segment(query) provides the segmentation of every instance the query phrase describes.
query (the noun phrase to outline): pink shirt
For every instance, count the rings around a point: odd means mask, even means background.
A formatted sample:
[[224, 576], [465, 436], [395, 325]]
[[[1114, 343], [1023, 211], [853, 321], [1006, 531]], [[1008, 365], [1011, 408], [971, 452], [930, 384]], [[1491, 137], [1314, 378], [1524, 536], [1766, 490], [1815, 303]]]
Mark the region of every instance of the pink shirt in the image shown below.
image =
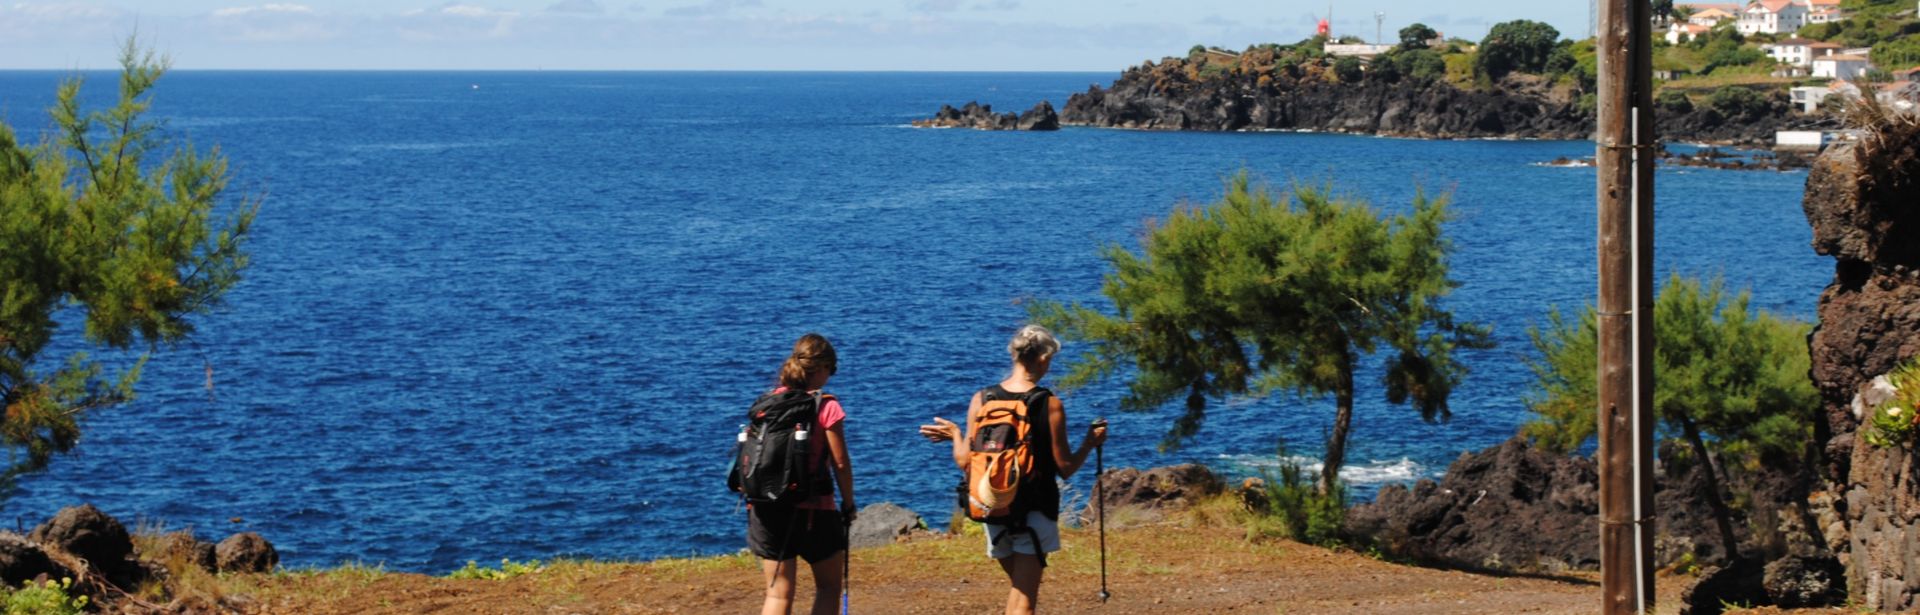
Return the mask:
[[[818, 433], [808, 439], [810, 468], [829, 468], [825, 471], [831, 472], [830, 464], [825, 462], [825, 457], [828, 453], [825, 432], [841, 425], [846, 416], [843, 407], [837, 399], [826, 399], [821, 405], [816, 421]], [[838, 510], [833, 494], [829, 493], [820, 495], [797, 505], [798, 508], [825, 510]], [[775, 389], [774, 393], [786, 392], [788, 388], [783, 386]]]

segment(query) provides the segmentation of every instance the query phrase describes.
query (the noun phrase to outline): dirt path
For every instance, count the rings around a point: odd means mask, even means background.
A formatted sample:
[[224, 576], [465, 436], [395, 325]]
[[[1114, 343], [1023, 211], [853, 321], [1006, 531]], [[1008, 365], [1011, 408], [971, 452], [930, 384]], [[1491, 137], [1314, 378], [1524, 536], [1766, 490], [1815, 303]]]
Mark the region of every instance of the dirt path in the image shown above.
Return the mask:
[[[1046, 613], [1475, 613], [1593, 613], [1600, 591], [1591, 577], [1544, 578], [1500, 577], [1398, 565], [1356, 554], [1280, 541], [1247, 542], [1241, 529], [1218, 527], [1190, 528], [1165, 525], [1109, 534], [1111, 602], [1098, 602], [1099, 570], [1095, 536], [1086, 530], [1067, 532], [1067, 548], [1051, 558], [1041, 602]], [[225, 592], [251, 595], [261, 612], [348, 613], [756, 613], [762, 597], [756, 560], [736, 556], [639, 564], [560, 562], [538, 573], [502, 580], [460, 580], [359, 569], [285, 574], [230, 580]], [[1002, 609], [1007, 589], [1001, 572], [984, 554], [979, 537], [935, 538], [854, 552], [851, 598], [852, 612], [882, 614], [990, 614]], [[810, 574], [803, 570], [798, 604], [802, 613], [811, 599]], [[1678, 583], [1669, 583], [1662, 591], [1664, 604], [1673, 605]]]

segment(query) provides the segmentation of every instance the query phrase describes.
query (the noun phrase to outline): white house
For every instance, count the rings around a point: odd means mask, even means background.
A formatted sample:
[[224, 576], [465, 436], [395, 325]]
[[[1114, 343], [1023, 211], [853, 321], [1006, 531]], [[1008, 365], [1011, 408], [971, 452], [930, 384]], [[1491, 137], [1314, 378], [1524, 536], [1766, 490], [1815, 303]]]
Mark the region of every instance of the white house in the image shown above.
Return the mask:
[[1818, 110], [1818, 106], [1832, 92], [1832, 88], [1821, 86], [1799, 86], [1791, 88], [1790, 92], [1792, 104], [1800, 109], [1804, 113], [1812, 113]]
[[1711, 27], [1689, 22], [1685, 23], [1677, 22], [1670, 25], [1665, 37], [1669, 44], [1677, 45], [1705, 35], [1711, 32]]
[[1807, 17], [1811, 10], [1808, 4], [1791, 0], [1754, 0], [1739, 16], [1738, 30], [1743, 34], [1749, 35], [1759, 33], [1775, 34], [1795, 32], [1807, 23]]
[[1813, 56], [1812, 46], [1820, 42], [1798, 37], [1782, 40], [1776, 43], [1761, 46], [1768, 56], [1780, 63], [1803, 67], [1810, 66]]
[[1395, 49], [1396, 45], [1360, 44], [1329, 44], [1324, 45], [1324, 53], [1333, 56], [1352, 56], [1369, 59]]
[[1811, 68], [1813, 77], [1819, 77], [1851, 80], [1861, 78], [1872, 66], [1868, 58], [1856, 55], [1836, 54], [1817, 58], [1813, 60]]

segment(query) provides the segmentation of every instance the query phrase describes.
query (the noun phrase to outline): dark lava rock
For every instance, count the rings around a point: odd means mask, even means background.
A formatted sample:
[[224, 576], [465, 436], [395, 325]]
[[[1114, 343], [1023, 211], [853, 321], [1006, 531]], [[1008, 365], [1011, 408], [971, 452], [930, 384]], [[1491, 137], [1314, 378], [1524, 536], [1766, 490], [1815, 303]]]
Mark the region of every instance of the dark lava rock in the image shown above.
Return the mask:
[[1763, 584], [1765, 592], [1773, 605], [1788, 608], [1802, 608], [1838, 605], [1846, 599], [1844, 568], [1838, 560], [1830, 556], [1816, 557], [1788, 556], [1769, 563], [1764, 567]]
[[1525, 439], [1517, 437], [1495, 447], [1463, 455], [1452, 464], [1441, 483], [1421, 479], [1410, 489], [1395, 484], [1382, 489], [1374, 502], [1353, 507], [1347, 517], [1349, 532], [1372, 537], [1385, 549], [1408, 557], [1473, 569], [1548, 571], [1595, 568], [1598, 564], [1597, 525], [1598, 504], [1597, 473], [1591, 459], [1545, 453], [1531, 447]]
[[[1241, 65], [1227, 70], [1197, 70], [1190, 59], [1170, 58], [1128, 69], [1108, 87], [1094, 86], [1071, 97], [1061, 111], [1063, 124], [1136, 129], [1216, 131], [1291, 130], [1373, 134], [1425, 138], [1503, 138], [1590, 139], [1594, 124], [1593, 113], [1579, 104], [1582, 92], [1557, 87], [1540, 77], [1514, 74], [1486, 89], [1462, 89], [1443, 80], [1406, 77], [1389, 81], [1368, 79], [1357, 83], [1340, 83], [1327, 79], [1325, 65], [1271, 66], [1273, 59], [1257, 52], [1244, 55]], [[1659, 135], [1670, 140], [1770, 145], [1777, 129], [1806, 123], [1781, 96], [1752, 117], [1728, 119], [1708, 109], [1668, 117], [1657, 115]]]
[[[1144, 471], [1133, 468], [1108, 469], [1100, 479], [1100, 488], [1108, 513], [1124, 506], [1159, 513], [1182, 510], [1208, 496], [1221, 493], [1224, 489], [1224, 482], [1207, 467], [1195, 463], [1154, 468]], [[1094, 502], [1090, 501], [1082, 513], [1082, 520], [1094, 520], [1099, 513]]]
[[42, 545], [60, 550], [86, 560], [92, 567], [109, 572], [121, 569], [133, 549], [130, 535], [120, 522], [91, 505], [92, 504], [64, 508], [48, 521], [35, 529], [27, 538]]
[[1007, 113], [995, 115], [991, 106], [970, 102], [958, 109], [946, 104], [931, 118], [913, 121], [915, 127], [947, 128], [967, 128], [983, 130], [1020, 130], [1043, 131], [1059, 130], [1060, 124], [1058, 114], [1048, 102], [1044, 101], [1022, 114]]
[[1920, 561], [1920, 520], [1912, 512], [1920, 509], [1920, 457], [1910, 448], [1881, 448], [1864, 444], [1854, 399], [1866, 384], [1920, 354], [1920, 242], [1913, 241], [1920, 224], [1920, 121], [1893, 119], [1870, 125], [1859, 142], [1830, 149], [1817, 160], [1808, 177], [1804, 206], [1817, 252], [1835, 257], [1835, 278], [1822, 294], [1818, 308], [1819, 323], [1810, 340], [1811, 376], [1822, 397], [1824, 421], [1816, 423], [1816, 435], [1825, 441], [1826, 477], [1838, 486], [1841, 523], [1828, 533], [1846, 544], [1842, 557], [1850, 596], [1863, 608], [1905, 612], [1920, 609], [1920, 574], [1911, 563]]
[[0, 578], [10, 587], [18, 587], [24, 583], [42, 577], [53, 579], [72, 576], [72, 572], [51, 560], [47, 554], [40, 546], [17, 534], [9, 532], [0, 534]]
[[1722, 567], [1709, 567], [1702, 571], [1697, 581], [1682, 593], [1680, 615], [1718, 615], [1724, 612], [1727, 605], [1741, 605], [1756, 606], [1766, 604], [1767, 596], [1762, 584], [1763, 567], [1757, 560], [1741, 559]]
[[254, 531], [235, 534], [220, 542], [216, 547], [216, 562], [218, 570], [222, 572], [270, 572], [278, 565], [278, 555], [272, 544]]
[[851, 529], [851, 547], [856, 548], [868, 548], [888, 545], [900, 540], [917, 530], [926, 529], [923, 521], [917, 513], [891, 503], [880, 503], [864, 507], [858, 513]]

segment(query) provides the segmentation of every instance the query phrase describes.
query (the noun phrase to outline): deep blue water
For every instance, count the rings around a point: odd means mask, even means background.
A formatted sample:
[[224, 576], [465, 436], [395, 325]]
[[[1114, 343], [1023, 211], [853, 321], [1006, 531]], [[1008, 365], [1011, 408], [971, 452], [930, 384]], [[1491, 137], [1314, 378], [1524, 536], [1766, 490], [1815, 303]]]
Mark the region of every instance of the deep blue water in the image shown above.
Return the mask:
[[[1524, 419], [1526, 332], [1553, 305], [1578, 308], [1594, 292], [1593, 172], [1535, 166], [1554, 157], [1591, 155], [1588, 142], [1438, 142], [1311, 134], [1180, 134], [1081, 129], [1035, 134], [904, 128], [943, 104], [978, 99], [1011, 111], [1066, 96], [1111, 74], [175, 73], [162, 80], [154, 106], [169, 134], [232, 157], [236, 191], [264, 196], [247, 277], [191, 344], [157, 350], [133, 405], [95, 414], [77, 453], [24, 480], [3, 506], [28, 528], [61, 506], [89, 501], [122, 518], [219, 537], [240, 528], [265, 533], [291, 565], [328, 565], [350, 559], [439, 574], [472, 560], [583, 555], [609, 559], [730, 552], [741, 547], [742, 517], [719, 481], [733, 427], [799, 333], [819, 330], [838, 345], [842, 368], [829, 387], [844, 398], [862, 502], [896, 501], [943, 521], [954, 475], [942, 449], [916, 439], [913, 428], [934, 415], [958, 417], [970, 392], [1004, 375], [1004, 339], [1023, 319], [1022, 298], [1099, 301], [1102, 244], [1133, 245], [1145, 222], [1180, 204], [1215, 199], [1224, 178], [1242, 167], [1274, 183], [1325, 182], [1387, 210], [1403, 210], [1419, 186], [1456, 199], [1453, 309], [1459, 317], [1493, 324], [1500, 347], [1463, 357], [1475, 371], [1455, 395], [1453, 422], [1431, 426], [1367, 389], [1356, 414], [1349, 475], [1364, 497], [1384, 482], [1438, 474], [1457, 455], [1505, 440]], [[1809, 320], [1832, 265], [1812, 253], [1799, 202], [1805, 173], [1661, 170], [1657, 269], [1725, 277], [1753, 291], [1757, 306]], [[1066, 397], [1075, 436], [1094, 415], [1112, 420], [1109, 466], [1204, 462], [1239, 472], [1270, 461], [1282, 435], [1297, 454], [1316, 455], [1331, 418], [1331, 402], [1280, 397], [1218, 404], [1200, 437], [1175, 454], [1153, 450], [1173, 412], [1118, 413], [1118, 382]], [[0, 116], [35, 140], [61, 73], [0, 71]], [[111, 75], [94, 74], [87, 93], [99, 103], [112, 93]], [[215, 372], [214, 400], [203, 387], [207, 365]], [[1084, 494], [1090, 471], [1072, 481]]]

